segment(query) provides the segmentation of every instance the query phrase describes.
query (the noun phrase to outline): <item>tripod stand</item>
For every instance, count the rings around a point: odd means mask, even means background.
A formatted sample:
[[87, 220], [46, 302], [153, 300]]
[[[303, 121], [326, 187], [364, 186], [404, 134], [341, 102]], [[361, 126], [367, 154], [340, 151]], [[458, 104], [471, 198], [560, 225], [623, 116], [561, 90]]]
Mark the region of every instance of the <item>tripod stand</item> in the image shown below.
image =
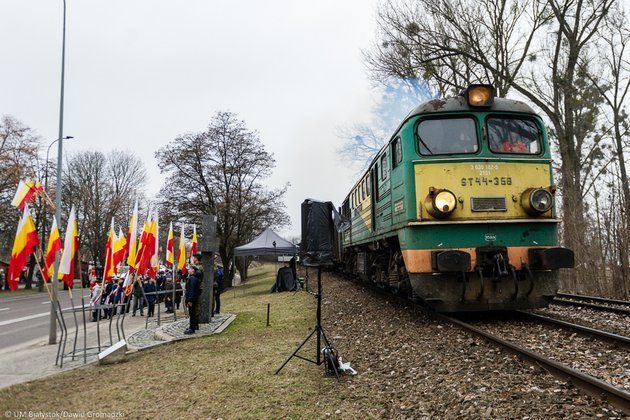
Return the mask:
[[[293, 357], [301, 359], [319, 366], [323, 363], [321, 351], [321, 341], [323, 337], [325, 347], [331, 347], [330, 343], [321, 324], [321, 301], [322, 297], [321, 274], [321, 265], [318, 265], [317, 278], [317, 300], [316, 325], [314, 328], [304, 340], [275, 373], [277, 375]], [[299, 350], [306, 344], [313, 335], [316, 335], [316, 360], [314, 360], [298, 355]], [[339, 379], [339, 373], [337, 369], [337, 361], [332, 359], [335, 357], [332, 352], [328, 352], [326, 356], [330, 364], [333, 368], [338, 381]]]

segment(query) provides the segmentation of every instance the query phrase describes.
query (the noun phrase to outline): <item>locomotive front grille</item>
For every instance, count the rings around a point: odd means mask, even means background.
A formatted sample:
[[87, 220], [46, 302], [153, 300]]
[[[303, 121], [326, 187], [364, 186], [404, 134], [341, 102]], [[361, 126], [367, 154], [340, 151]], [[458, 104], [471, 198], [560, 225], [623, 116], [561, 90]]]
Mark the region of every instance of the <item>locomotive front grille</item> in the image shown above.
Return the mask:
[[504, 197], [471, 197], [471, 210], [474, 212], [492, 212], [507, 211], [506, 198]]

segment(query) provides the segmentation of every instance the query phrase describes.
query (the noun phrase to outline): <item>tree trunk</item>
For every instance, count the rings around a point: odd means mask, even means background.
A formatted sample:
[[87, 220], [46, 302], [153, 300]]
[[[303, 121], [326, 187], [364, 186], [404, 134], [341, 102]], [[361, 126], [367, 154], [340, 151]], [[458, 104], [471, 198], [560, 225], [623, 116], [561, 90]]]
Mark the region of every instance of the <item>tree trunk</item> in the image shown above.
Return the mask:
[[241, 282], [243, 282], [247, 280], [249, 262], [249, 258], [245, 256], [246, 257], [238, 258], [236, 261], [236, 267], [241, 277]]
[[34, 271], [35, 263], [35, 259], [34, 254], [31, 254], [28, 265], [28, 270], [25, 283], [25, 289], [32, 289], [32, 281], [35, 270]]
[[568, 164], [566, 159], [563, 158], [562, 171], [562, 180], [561, 180], [563, 199], [562, 208], [563, 212], [564, 242], [566, 246], [574, 251], [576, 266], [568, 275], [569, 282], [566, 286], [573, 292], [577, 292], [577, 286], [582, 279], [584, 268], [584, 239], [583, 235], [585, 231], [584, 207], [581, 190], [580, 186], [575, 183], [577, 177], [573, 174], [572, 165]]

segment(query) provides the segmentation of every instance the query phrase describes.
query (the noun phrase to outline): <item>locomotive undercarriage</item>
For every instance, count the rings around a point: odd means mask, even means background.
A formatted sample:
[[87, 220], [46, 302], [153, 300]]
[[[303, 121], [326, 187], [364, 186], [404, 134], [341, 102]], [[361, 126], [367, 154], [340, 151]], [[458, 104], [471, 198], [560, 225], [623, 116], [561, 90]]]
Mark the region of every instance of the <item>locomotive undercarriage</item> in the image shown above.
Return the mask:
[[455, 265], [461, 262], [461, 255], [454, 251], [450, 254], [445, 254], [450, 258], [436, 258], [436, 272], [432, 273], [408, 273], [397, 240], [384, 240], [365, 246], [348, 249], [345, 254], [345, 271], [356, 275], [363, 281], [423, 300], [427, 305], [440, 312], [480, 311], [537, 308], [548, 306], [558, 290], [559, 278], [557, 270], [532, 269], [525, 263], [517, 270], [509, 261], [505, 248], [478, 248], [475, 267], [470, 271], [437, 272], [439, 269], [449, 271], [449, 262]]
[[372, 283], [379, 287], [388, 288], [396, 293], [407, 294], [411, 294], [412, 291], [409, 276], [406, 270], [403, 257], [397, 242], [392, 240], [382, 240], [363, 247], [355, 247], [351, 250], [346, 250], [344, 261], [344, 271], [355, 275], [365, 282]]

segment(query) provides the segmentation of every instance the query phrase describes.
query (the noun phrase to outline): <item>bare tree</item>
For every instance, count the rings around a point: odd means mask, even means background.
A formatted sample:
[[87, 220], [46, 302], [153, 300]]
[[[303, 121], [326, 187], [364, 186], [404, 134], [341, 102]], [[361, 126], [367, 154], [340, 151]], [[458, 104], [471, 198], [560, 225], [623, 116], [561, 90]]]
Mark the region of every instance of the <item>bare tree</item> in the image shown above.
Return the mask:
[[[16, 208], [11, 205], [18, 183], [23, 178], [37, 178], [38, 164], [37, 160], [41, 139], [32, 129], [12, 116], [4, 115], [0, 120], [0, 259], [7, 262], [9, 261], [11, 249], [20, 213]], [[27, 287], [30, 288], [33, 271], [34, 260], [31, 260], [31, 268], [27, 276]], [[37, 214], [42, 206], [36, 206]], [[36, 217], [36, 223], [39, 223], [39, 217]]]
[[598, 90], [608, 110], [608, 124], [611, 128], [610, 132], [614, 141], [614, 149], [619, 168], [623, 199], [626, 208], [630, 208], [630, 186], [625, 158], [625, 150], [629, 144], [630, 122], [627, 111], [630, 86], [630, 28], [628, 24], [627, 16], [624, 11], [618, 8], [607, 16], [603, 36], [598, 39], [596, 74], [590, 75], [589, 79]]
[[80, 240], [82, 255], [94, 261], [103, 261], [108, 231], [113, 216], [121, 225], [126, 226], [136, 198], [142, 199], [142, 192], [146, 184], [146, 171], [141, 160], [134, 153], [115, 150], [107, 154], [96, 151], [82, 151], [70, 156], [67, 160], [64, 171], [63, 194], [63, 206], [67, 214], [72, 204], [76, 206], [78, 219]]
[[537, 56], [532, 43], [538, 30], [549, 21], [549, 13], [542, 2], [535, 1], [489, 0], [470, 1], [466, 0], [443, 1], [439, 0], [401, 1], [391, 0], [378, 9], [378, 29], [380, 42], [373, 51], [366, 54], [366, 61], [374, 77], [382, 81], [393, 77], [407, 79], [420, 78], [433, 84], [442, 95], [458, 93], [471, 83], [494, 83], [499, 96], [505, 96], [512, 86], [515, 78], [526, 64]]
[[584, 189], [590, 180], [597, 178], [600, 168], [595, 165], [604, 162], [601, 138], [595, 131], [599, 108], [591, 102], [597, 92], [580, 90], [587, 78], [589, 50], [601, 36], [604, 20], [615, 0], [562, 1], [558, 0], [455, 0], [446, 2], [439, 0], [420, 0], [416, 2], [404, 0], [400, 2], [389, 1], [378, 11], [379, 33], [381, 44], [368, 54], [367, 63], [375, 80], [385, 81], [392, 77], [420, 77], [432, 83], [443, 93], [457, 91], [470, 82], [490, 82], [496, 85], [500, 97], [512, 93], [530, 101], [546, 116], [552, 127], [551, 134], [557, 143], [561, 158], [560, 171], [563, 196], [562, 210], [565, 221], [564, 238], [568, 246], [576, 250], [578, 262], [587, 254], [581, 243], [585, 225]]
[[[216, 112], [205, 132], [184, 134], [155, 153], [160, 169], [168, 177], [160, 192], [162, 213], [185, 222], [200, 225], [204, 213], [217, 215], [217, 228], [219, 239], [219, 252], [229, 278], [233, 278], [235, 267], [231, 264], [236, 246], [246, 243], [267, 227], [281, 227], [288, 223], [288, 216], [285, 212], [283, 198], [287, 187], [270, 190], [260, 182], [270, 176], [275, 163], [273, 156], [266, 151], [257, 133], [249, 130], [244, 122], [238, 119], [237, 115], [229, 112]], [[246, 278], [246, 266], [238, 266], [242, 279]]]

